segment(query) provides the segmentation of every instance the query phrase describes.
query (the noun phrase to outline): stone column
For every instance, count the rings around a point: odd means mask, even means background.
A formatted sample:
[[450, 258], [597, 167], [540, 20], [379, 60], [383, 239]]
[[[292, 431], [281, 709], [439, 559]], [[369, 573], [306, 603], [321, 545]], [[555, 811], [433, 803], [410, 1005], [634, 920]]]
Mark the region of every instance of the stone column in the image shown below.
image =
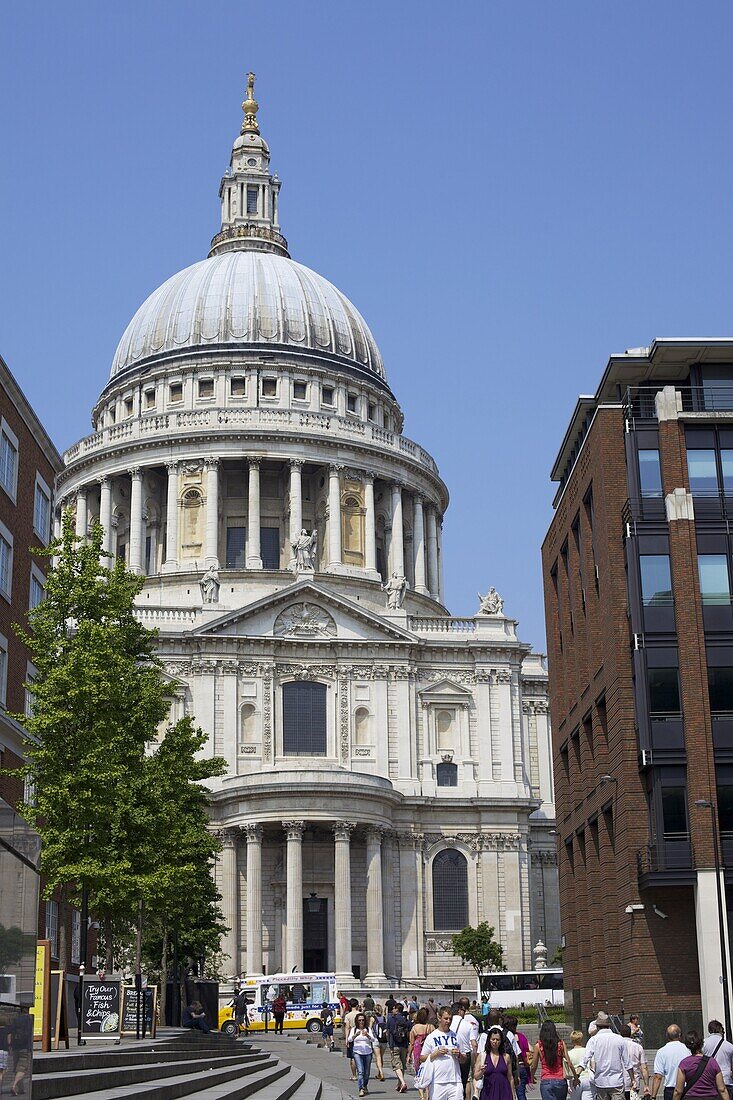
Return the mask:
[[332, 466], [329, 470], [329, 522], [328, 526], [329, 534], [329, 569], [341, 565], [342, 559], [341, 528], [340, 467]]
[[104, 554], [111, 556], [112, 542], [112, 487], [110, 478], [104, 475], [100, 480], [100, 522], [104, 530], [102, 549]]
[[248, 975], [261, 974], [263, 967], [262, 938], [262, 847], [263, 827], [259, 824], [249, 824], [244, 827], [247, 844], [247, 954], [246, 969]]
[[305, 824], [302, 820], [283, 821], [287, 842], [286, 871], [286, 965], [284, 969], [289, 972], [294, 971], [302, 971], [303, 963], [303, 895], [302, 872], [302, 840]]
[[249, 474], [248, 513], [247, 539], [246, 546], [246, 569], [262, 569], [261, 547], [260, 540], [260, 465], [259, 460], [251, 459], [248, 464]]
[[177, 462], [169, 462], [167, 466], [168, 476], [166, 514], [166, 532], [165, 559], [163, 565], [163, 572], [174, 572], [178, 567], [178, 561], [177, 557], [178, 549], [178, 476], [179, 466]]
[[229, 927], [229, 931], [223, 935], [221, 945], [222, 953], [229, 958], [228, 971], [232, 974], [238, 974], [239, 968], [238, 934], [239, 930], [237, 884], [237, 842], [238, 830], [233, 828], [221, 830], [220, 838], [223, 846], [221, 856], [222, 877], [221, 888], [224, 923]]
[[353, 982], [352, 954], [352, 922], [350, 838], [356, 824], [346, 821], [337, 821], [332, 826], [335, 844], [334, 916], [335, 934], [335, 968], [338, 983]]
[[296, 559], [291, 546], [299, 537], [302, 527], [302, 459], [290, 459], [290, 541], [291, 545], [290, 568], [295, 568]]
[[367, 876], [366, 899], [367, 955], [367, 974], [366, 983], [381, 984], [385, 982], [384, 963], [383, 904], [381, 849], [382, 837], [381, 830], [377, 828], [369, 828], [366, 835], [366, 862]]
[[442, 517], [437, 522], [437, 535], [438, 557], [438, 581], [439, 599], [441, 603], [445, 603], [444, 575], [443, 560], [442, 535]]
[[128, 565], [131, 571], [138, 575], [142, 572], [142, 515], [143, 511], [142, 490], [142, 472], [140, 467], [134, 467], [130, 470], [131, 480], [131, 494]]
[[392, 522], [391, 545], [391, 570], [401, 576], [405, 575], [403, 522], [402, 505], [402, 490], [400, 484], [392, 484]]
[[78, 537], [85, 539], [87, 535], [88, 519], [87, 488], [82, 488], [77, 491], [76, 508], [75, 532]]
[[428, 582], [429, 595], [438, 601], [439, 595], [438, 551], [436, 513], [434, 507], [429, 507], [427, 511], [427, 548]]
[[365, 568], [376, 572], [376, 519], [374, 493], [374, 476], [366, 473], [364, 481], [365, 519]]
[[218, 569], [219, 565], [218, 552], [219, 496], [219, 459], [207, 459], [205, 463], [206, 473], [206, 516], [205, 539], [205, 563], [207, 567], [212, 566]]
[[426, 568], [424, 522], [423, 499], [420, 495], [415, 494], [413, 500], [413, 536], [415, 589], [419, 594], [428, 595], [429, 591], [426, 581]]

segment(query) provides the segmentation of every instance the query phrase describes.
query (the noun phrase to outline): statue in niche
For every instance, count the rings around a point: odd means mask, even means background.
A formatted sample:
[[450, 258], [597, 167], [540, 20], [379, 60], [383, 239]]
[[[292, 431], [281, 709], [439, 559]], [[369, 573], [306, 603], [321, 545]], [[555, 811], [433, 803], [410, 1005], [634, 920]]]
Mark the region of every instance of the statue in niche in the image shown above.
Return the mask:
[[295, 559], [295, 572], [308, 571], [314, 571], [317, 553], [317, 547], [318, 537], [315, 529], [309, 536], [305, 529], [302, 529], [300, 534], [296, 540], [291, 543], [292, 548]]
[[478, 614], [489, 615], [499, 615], [503, 614], [504, 601], [492, 585], [487, 593], [484, 597], [479, 591], [478, 596], [480, 602], [480, 606]]
[[382, 584], [382, 590], [387, 593], [387, 610], [400, 610], [406, 593], [408, 583], [406, 577], [399, 575], [395, 570], [385, 584]]
[[204, 605], [218, 604], [220, 584], [217, 568], [212, 565], [207, 568], [199, 583], [202, 595], [202, 600]]

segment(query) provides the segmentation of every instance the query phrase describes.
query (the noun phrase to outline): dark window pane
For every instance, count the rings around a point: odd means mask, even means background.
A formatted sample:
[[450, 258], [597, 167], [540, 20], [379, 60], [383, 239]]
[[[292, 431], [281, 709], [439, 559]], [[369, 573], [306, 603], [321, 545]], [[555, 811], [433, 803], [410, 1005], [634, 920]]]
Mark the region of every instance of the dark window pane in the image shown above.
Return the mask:
[[458, 770], [457, 765], [450, 762], [442, 762], [437, 765], [436, 771], [437, 779], [437, 786], [442, 787], [457, 787]]
[[703, 604], [714, 605], [725, 605], [730, 604], [730, 590], [728, 573], [727, 556], [723, 554], [704, 554], [698, 556], [699, 579]]
[[640, 449], [638, 455], [641, 495], [648, 496], [662, 496], [662, 486], [659, 451], [655, 449]]
[[437, 854], [433, 862], [432, 878], [433, 884], [433, 906], [434, 926], [436, 930], [461, 930], [468, 925], [468, 889], [467, 862], [463, 855], [455, 849], [447, 849]]
[[650, 713], [655, 714], [681, 714], [678, 668], [650, 668], [648, 672]]
[[245, 569], [245, 537], [246, 529], [243, 527], [228, 527], [226, 539], [226, 567], [230, 569]]
[[717, 786], [718, 814], [720, 832], [733, 833], [733, 785], [726, 784]]
[[280, 555], [279, 528], [261, 527], [261, 553], [264, 569], [269, 569], [276, 570], [280, 568]]
[[708, 683], [711, 712], [715, 713], [728, 712], [733, 714], [733, 667], [708, 667]]
[[650, 606], [668, 605], [672, 603], [672, 591], [669, 555], [640, 555], [640, 565], [643, 605]]
[[727, 449], [721, 449], [720, 454], [722, 471], [723, 485], [724, 492], [727, 494], [733, 494], [733, 450]]
[[247, 186], [247, 214], [257, 214], [258, 198], [258, 188], [255, 186]]
[[283, 685], [282, 693], [283, 711], [283, 752], [288, 755], [319, 756], [326, 756], [326, 704], [327, 690], [324, 684], [312, 682], [294, 682]]
[[689, 449], [687, 453], [688, 469], [691, 493], [701, 495], [716, 495], [718, 491], [718, 483], [715, 453], [714, 449]]
[[678, 787], [670, 786], [664, 786], [662, 790], [663, 831], [666, 838], [687, 834], [686, 795], [686, 789], [683, 785]]

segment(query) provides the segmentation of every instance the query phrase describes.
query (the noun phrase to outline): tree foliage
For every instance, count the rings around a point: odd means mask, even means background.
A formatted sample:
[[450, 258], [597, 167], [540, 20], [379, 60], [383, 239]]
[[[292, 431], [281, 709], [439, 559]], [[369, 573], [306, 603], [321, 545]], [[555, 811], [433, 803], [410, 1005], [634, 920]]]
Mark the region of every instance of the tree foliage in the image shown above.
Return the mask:
[[30, 716], [18, 716], [27, 733], [27, 761], [20, 770], [36, 797], [22, 808], [25, 817], [39, 830], [42, 839], [41, 866], [47, 897], [58, 887], [77, 903], [86, 889], [90, 909], [104, 922], [108, 941], [113, 924], [135, 923], [141, 902], [150, 919], [162, 913], [168, 921], [193, 913], [207, 943], [218, 934], [221, 918], [210, 870], [219, 845], [206, 826], [206, 780], [225, 771], [224, 760], [198, 757], [207, 737], [186, 718], [159, 734], [169, 711], [171, 689], [155, 655], [155, 632], [146, 629], [134, 616], [134, 600], [145, 580], [128, 572], [120, 559], [109, 569], [102, 564], [102, 527], [95, 523], [85, 543], [75, 535], [71, 513], [63, 515], [63, 535], [44, 552], [55, 557], [48, 573], [44, 600], [29, 613], [30, 630], [17, 629], [31, 651], [37, 674], [31, 686], [34, 703]]
[[494, 929], [486, 922], [481, 922], [476, 927], [468, 926], [452, 937], [452, 950], [454, 955], [460, 958], [462, 963], [471, 965], [476, 971], [479, 979], [487, 972], [504, 970], [503, 957], [503, 948], [494, 938]]

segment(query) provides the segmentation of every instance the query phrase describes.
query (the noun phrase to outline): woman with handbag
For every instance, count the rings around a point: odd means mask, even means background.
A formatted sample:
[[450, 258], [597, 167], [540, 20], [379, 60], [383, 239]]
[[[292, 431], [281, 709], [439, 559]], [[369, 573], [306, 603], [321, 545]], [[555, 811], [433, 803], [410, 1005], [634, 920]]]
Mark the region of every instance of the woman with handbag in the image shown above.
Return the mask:
[[702, 1055], [703, 1041], [697, 1031], [691, 1030], [685, 1035], [685, 1044], [691, 1052], [689, 1056], [682, 1059], [679, 1066], [672, 1100], [682, 1100], [682, 1098], [713, 1098], [723, 1100], [730, 1100], [720, 1067], [714, 1057]]
[[367, 1086], [369, 1081], [373, 1051], [377, 1041], [373, 1031], [368, 1025], [366, 1016], [363, 1012], [359, 1012], [356, 1017], [352, 1028], [347, 1038], [347, 1043], [351, 1044], [357, 1069], [359, 1096], [362, 1097], [368, 1094]]
[[[408, 1061], [413, 1063], [416, 1075], [419, 1071], [422, 1049], [425, 1038], [434, 1030], [434, 1026], [428, 1023], [428, 1011], [426, 1007], [422, 1007], [417, 1012], [409, 1036]], [[421, 1090], [417, 1085], [421, 1100], [427, 1100], [427, 1090]]]

